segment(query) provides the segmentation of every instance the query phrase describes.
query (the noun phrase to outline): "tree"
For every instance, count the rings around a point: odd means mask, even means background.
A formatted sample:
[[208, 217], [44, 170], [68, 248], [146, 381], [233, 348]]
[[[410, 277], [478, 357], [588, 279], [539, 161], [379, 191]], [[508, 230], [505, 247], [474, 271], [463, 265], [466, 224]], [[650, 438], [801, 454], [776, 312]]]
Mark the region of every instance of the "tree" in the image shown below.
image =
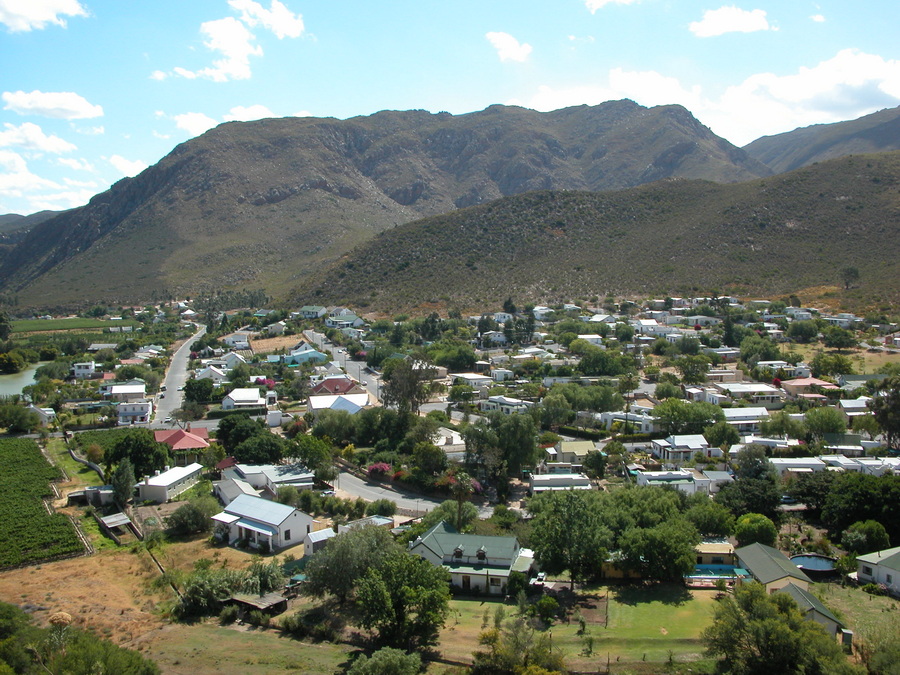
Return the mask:
[[705, 428], [703, 434], [708, 443], [713, 447], [726, 449], [740, 442], [740, 435], [736, 427], [724, 421], [720, 421], [713, 425]]
[[755, 543], [760, 543], [769, 546], [774, 546], [777, 536], [777, 529], [774, 523], [770, 519], [763, 515], [758, 513], [747, 513], [740, 516], [736, 521], [734, 533], [740, 547]]
[[587, 453], [583, 461], [583, 468], [589, 477], [596, 479], [600, 479], [604, 478], [607, 461], [607, 456], [596, 449]]
[[762, 434], [769, 437], [792, 438], [796, 439], [805, 438], [807, 434], [807, 430], [803, 421], [791, 417], [790, 414], [784, 411], [780, 411], [771, 415], [760, 423], [760, 429]]
[[814, 321], [810, 320], [792, 321], [785, 334], [789, 338], [800, 343], [808, 343], [814, 340], [818, 334], [818, 326]]
[[340, 534], [330, 539], [325, 547], [311, 558], [305, 569], [307, 579], [303, 587], [303, 593], [318, 598], [331, 594], [342, 604], [353, 595], [359, 582], [369, 569], [378, 569], [387, 555], [400, 548], [387, 531], [379, 527], [363, 527]]
[[170, 462], [167, 445], [156, 442], [151, 432], [147, 429], [133, 429], [119, 439], [115, 443], [105, 454], [105, 461], [108, 466], [113, 466], [127, 458], [131, 463], [136, 477], [153, 475], [154, 471], [163, 469]]
[[530, 501], [529, 508], [535, 515], [532, 532], [532, 544], [541, 569], [550, 574], [560, 574], [568, 570], [572, 585], [595, 574], [605, 559], [606, 553], [612, 542], [612, 534], [602, 521], [593, 495], [585, 491], [561, 491], [541, 494]]
[[806, 426], [809, 434], [815, 441], [822, 441], [825, 435], [830, 433], [835, 434], [843, 434], [846, 430], [846, 422], [841, 412], [835, 408], [828, 406], [822, 406], [808, 410], [805, 415]]
[[711, 501], [703, 494], [703, 499], [686, 510], [684, 514], [686, 519], [691, 522], [700, 534], [705, 537], [729, 536], [733, 533], [734, 525], [734, 518], [730, 511], [722, 505]]
[[840, 354], [822, 352], [818, 354], [809, 362], [811, 373], [814, 377], [826, 377], [853, 373], [853, 366], [851, 361], [847, 356]]
[[817, 622], [806, 620], [791, 597], [782, 591], [767, 596], [765, 587], [755, 581], [736, 588], [734, 596], [726, 596], [717, 603], [712, 624], [702, 632], [701, 639], [706, 645], [706, 655], [723, 658], [721, 671], [738, 675], [764, 675], [775, 672], [785, 675], [799, 675], [803, 673], [828, 673], [834, 675], [863, 674], [862, 669], [849, 664], [836, 641]]
[[788, 489], [788, 493], [799, 502], [804, 504], [810, 516], [819, 517], [828, 497], [832, 490], [836, 474], [830, 471], [821, 471], [805, 474], [800, 474]]
[[734, 515], [738, 517], [746, 513], [760, 513], [774, 520], [778, 518], [778, 508], [780, 504], [780, 494], [775, 481], [769, 478], [741, 478], [728, 484], [724, 485], [716, 495], [715, 501], [724, 506]]
[[468, 503], [469, 497], [474, 493], [475, 489], [474, 483], [471, 477], [465, 471], [458, 471], [453, 477], [453, 481], [450, 487], [451, 494], [457, 506], [457, 512], [453, 522], [454, 528], [461, 533], [463, 526], [463, 513], [464, 505]]
[[681, 375], [682, 379], [685, 384], [700, 384], [705, 382], [710, 366], [709, 360], [706, 356], [700, 355], [693, 356], [687, 355], [676, 359], [675, 366]]
[[249, 464], [277, 464], [283, 459], [286, 444], [284, 439], [269, 432], [263, 431], [252, 436], [243, 441], [233, 449], [233, 455], [238, 462]]
[[850, 349], [857, 346], [857, 341], [855, 335], [852, 331], [844, 329], [838, 326], [830, 326], [823, 332], [823, 342], [826, 347], [833, 349]]
[[184, 386], [184, 396], [187, 401], [198, 403], [207, 403], [211, 401], [214, 389], [214, 385], [211, 379], [207, 378], [201, 379], [192, 379], [187, 381]]
[[385, 647], [374, 652], [371, 657], [360, 655], [347, 672], [347, 675], [417, 675], [421, 668], [421, 658], [418, 653], [408, 654], [402, 650]]
[[41, 427], [41, 421], [38, 414], [20, 405], [13, 403], [9, 403], [0, 405], [0, 427], [5, 428], [12, 433], [30, 433]]
[[480, 646], [486, 647], [487, 651], [477, 651], [473, 653], [472, 675], [550, 675], [566, 672], [563, 655], [560, 649], [553, 650], [549, 635], [545, 632], [539, 632], [523, 617], [517, 617], [481, 633], [478, 640]]
[[884, 526], [875, 520], [868, 520], [854, 523], [845, 531], [841, 540], [843, 545], [847, 550], [857, 554], [865, 554], [890, 548], [890, 539]]
[[694, 403], [679, 399], [671, 398], [662, 402], [652, 410], [652, 415], [658, 419], [666, 435], [701, 433], [703, 429], [720, 421], [724, 421], [724, 414], [720, 407], [706, 402], [698, 402]]
[[233, 453], [238, 445], [255, 435], [268, 432], [262, 424], [254, 420], [246, 413], [235, 413], [224, 416], [219, 422], [216, 433], [217, 440], [225, 449], [229, 453]]
[[868, 404], [885, 437], [885, 441], [890, 448], [897, 448], [900, 443], [900, 376], [896, 375], [886, 379], [882, 385], [881, 392]]
[[679, 580], [694, 570], [696, 559], [695, 547], [700, 543], [700, 536], [692, 524], [685, 519], [676, 517], [653, 527], [634, 527], [625, 531], [618, 543], [626, 568], [639, 572], [642, 578], [670, 581]]
[[449, 612], [449, 590], [450, 574], [442, 567], [434, 566], [430, 562], [401, 550], [394, 549], [386, 554], [379, 568], [370, 568], [358, 584], [357, 595], [357, 606], [362, 627], [377, 631], [379, 643], [411, 650], [434, 644]]
[[121, 460], [113, 473], [111, 483], [113, 490], [114, 499], [120, 508], [124, 508], [129, 499], [133, 496], [136, 479], [133, 466], [127, 457]]
[[848, 291], [852, 284], [857, 282], [861, 276], [858, 268], [851, 266], [842, 268], [841, 273], [841, 278], [845, 288]]
[[895, 517], [900, 510], [900, 476], [887, 474], [879, 477], [853, 472], [848, 472], [837, 475], [822, 509], [822, 520], [834, 534], [842, 532], [858, 521], [875, 520], [884, 526], [890, 539], [895, 542], [900, 540], [900, 521]]
[[432, 391], [432, 384], [436, 371], [424, 355], [414, 359], [390, 359], [394, 364], [392, 368], [383, 370], [383, 384], [381, 390], [385, 405], [391, 405], [396, 406], [399, 412], [418, 414], [419, 407], [428, 400]]
[[8, 339], [12, 331], [9, 316], [6, 311], [0, 311], [0, 340], [4, 341]]
[[187, 535], [202, 532], [209, 532], [212, 528], [213, 522], [210, 518], [220, 511], [219, 502], [212, 496], [203, 496], [192, 500], [182, 505], [168, 517], [167, 524], [173, 533], [179, 535]]
[[683, 398], [684, 394], [679, 386], [668, 382], [659, 382], [655, 388], [654, 393], [654, 397], [660, 401], [671, 398]]

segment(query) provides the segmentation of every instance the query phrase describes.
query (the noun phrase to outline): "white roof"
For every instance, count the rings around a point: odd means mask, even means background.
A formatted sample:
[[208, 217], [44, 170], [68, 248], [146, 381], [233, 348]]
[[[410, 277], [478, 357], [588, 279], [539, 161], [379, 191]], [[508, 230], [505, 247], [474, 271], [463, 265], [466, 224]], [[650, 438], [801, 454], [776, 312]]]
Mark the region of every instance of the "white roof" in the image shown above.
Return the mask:
[[326, 528], [324, 529], [308, 533], [305, 538], [314, 543], [332, 538], [337, 534], [330, 528]]
[[[165, 487], [176, 483], [193, 474], [202, 471], [202, 465], [198, 463], [194, 463], [183, 467], [174, 467], [155, 476], [149, 477], [145, 484], [155, 486]], [[139, 482], [137, 485], [143, 484]]]
[[309, 406], [310, 410], [322, 410], [327, 409], [342, 410], [346, 410], [352, 414], [363, 408], [369, 404], [369, 397], [367, 393], [359, 394], [327, 395], [315, 395], [309, 397]]
[[109, 390], [111, 394], [144, 394], [146, 389], [145, 384], [138, 384], [134, 385], [130, 384], [112, 384]]
[[725, 416], [726, 421], [749, 420], [754, 420], [769, 417], [769, 413], [767, 409], [763, 407], [747, 407], [739, 408], [723, 408], [723, 412]]
[[227, 396], [236, 402], [254, 402], [260, 400], [261, 396], [258, 388], [253, 387], [249, 388], [238, 388], [231, 391]]

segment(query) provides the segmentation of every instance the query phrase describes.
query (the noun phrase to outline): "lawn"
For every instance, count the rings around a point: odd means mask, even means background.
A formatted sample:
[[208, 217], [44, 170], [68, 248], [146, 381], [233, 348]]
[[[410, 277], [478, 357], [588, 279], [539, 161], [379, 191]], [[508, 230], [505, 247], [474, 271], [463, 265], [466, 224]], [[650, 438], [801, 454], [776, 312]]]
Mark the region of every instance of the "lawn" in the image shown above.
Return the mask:
[[811, 590], [840, 619], [846, 623], [846, 628], [853, 630], [856, 636], [864, 636], [881, 627], [890, 621], [897, 622], [900, 615], [900, 601], [884, 596], [875, 596], [864, 592], [858, 588], [848, 586], [844, 587], [836, 583], [818, 583], [812, 585]]
[[[569, 667], [579, 671], [597, 668], [601, 660], [619, 664], [662, 663], [671, 655], [676, 662], [695, 661], [702, 658], [703, 647], [699, 639], [701, 631], [711, 623], [716, 593], [712, 591], [690, 591], [677, 584], [660, 584], [651, 586], [592, 586], [579, 593], [579, 597], [589, 596], [590, 602], [579, 610], [586, 619], [586, 634], [579, 635], [580, 627], [574, 610], [568, 611], [568, 623], [559, 620], [551, 627], [553, 647], [564, 651]], [[457, 598], [451, 602], [451, 615], [441, 636], [440, 650], [447, 659], [469, 661], [476, 647], [486, 608], [488, 612], [488, 624], [492, 626], [494, 612], [502, 603], [496, 600]], [[508, 603], [503, 605], [508, 617], [515, 613], [515, 605]], [[588, 636], [593, 638], [592, 654], [587, 653]]]

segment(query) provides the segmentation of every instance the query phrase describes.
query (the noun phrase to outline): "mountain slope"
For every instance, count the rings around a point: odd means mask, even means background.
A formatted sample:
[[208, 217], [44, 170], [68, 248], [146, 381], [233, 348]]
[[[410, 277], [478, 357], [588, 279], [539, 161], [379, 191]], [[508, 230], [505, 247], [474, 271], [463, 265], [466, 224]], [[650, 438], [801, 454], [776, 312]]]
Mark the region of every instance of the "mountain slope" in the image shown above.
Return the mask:
[[743, 147], [750, 155], [779, 173], [789, 171], [818, 162], [853, 154], [861, 154], [900, 150], [900, 107], [880, 111], [855, 120], [826, 125], [816, 125], [773, 136], [762, 137]]
[[69, 211], [34, 228], [26, 239], [0, 261], [3, 290], [16, 292], [22, 304], [59, 305], [90, 301], [122, 302], [240, 287], [263, 288], [276, 295], [287, 291], [312, 272], [388, 227], [529, 190], [612, 190], [674, 176], [731, 182], [770, 174], [769, 169], [706, 129], [681, 106], [642, 107], [628, 100], [543, 113], [498, 105], [470, 115], [431, 114], [423, 111], [387, 112], [346, 120], [295, 118], [224, 124], [184, 144], [137, 177], [121, 181], [82, 208]]
[[554, 302], [604, 295], [688, 294], [715, 290], [746, 294], [784, 294], [823, 284], [840, 285], [840, 269], [855, 265], [861, 272], [860, 286], [851, 293], [856, 303], [893, 304], [900, 300], [900, 236], [900, 153], [845, 158], [773, 177], [728, 186], [701, 181], [671, 180], [612, 193], [535, 192], [408, 224], [380, 234], [372, 241], [348, 255], [335, 268], [301, 286], [291, 297], [292, 304], [347, 304], [385, 312], [443, 306], [469, 310], [493, 306], [512, 295], [517, 301]]

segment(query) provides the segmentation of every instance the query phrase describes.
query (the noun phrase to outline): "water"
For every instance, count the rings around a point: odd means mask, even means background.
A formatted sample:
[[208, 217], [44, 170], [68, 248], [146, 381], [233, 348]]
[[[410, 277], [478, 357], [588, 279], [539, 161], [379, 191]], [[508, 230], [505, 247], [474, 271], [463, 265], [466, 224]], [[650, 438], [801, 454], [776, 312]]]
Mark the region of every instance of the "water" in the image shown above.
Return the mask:
[[791, 557], [791, 561], [800, 568], [806, 570], [811, 570], [825, 572], [834, 570], [834, 559], [824, 556], [809, 554], [804, 555], [796, 555]]
[[43, 364], [39, 363], [29, 365], [26, 369], [14, 374], [6, 374], [0, 375], [0, 396], [7, 396], [21, 394], [23, 387], [35, 384], [35, 372]]

